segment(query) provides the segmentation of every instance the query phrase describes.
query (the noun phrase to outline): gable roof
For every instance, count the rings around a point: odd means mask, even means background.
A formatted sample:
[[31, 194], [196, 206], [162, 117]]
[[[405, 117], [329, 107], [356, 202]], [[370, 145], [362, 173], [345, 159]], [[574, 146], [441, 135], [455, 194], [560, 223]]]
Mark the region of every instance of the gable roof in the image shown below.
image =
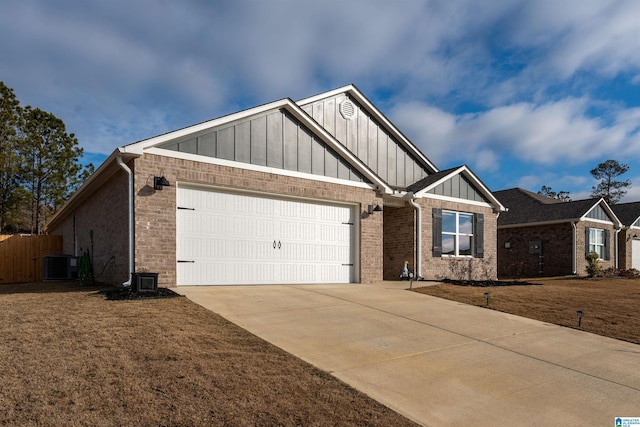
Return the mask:
[[146, 152], [162, 155], [175, 155], [175, 153], [160, 147], [162, 144], [210, 129], [218, 127], [272, 111], [285, 110], [334, 151], [343, 159], [366, 178], [383, 193], [391, 194], [393, 191], [389, 185], [376, 174], [362, 161], [338, 141], [334, 137], [307, 114], [294, 102], [289, 97], [215, 119], [133, 143], [122, 147], [122, 152], [141, 155]]
[[616, 227], [622, 227], [620, 221], [604, 199], [592, 199], [564, 202], [544, 196], [519, 188], [515, 188], [493, 192], [495, 196], [508, 210], [502, 213], [498, 219], [498, 227], [522, 226], [555, 223], [574, 222], [590, 219], [586, 217], [594, 208], [601, 207], [613, 222]]
[[296, 103], [302, 107], [304, 107], [324, 99], [334, 97], [341, 94], [347, 95], [353, 99], [359, 104], [379, 123], [397, 140], [402, 144], [402, 146], [419, 159], [429, 174], [438, 172], [438, 168], [378, 109], [353, 83], [336, 89], [299, 100]]
[[624, 225], [628, 227], [634, 224], [640, 217], [640, 202], [630, 202], [632, 203], [616, 204], [611, 206], [616, 215]]
[[[414, 193], [416, 197], [424, 197], [465, 199], [474, 202], [480, 202], [489, 204], [497, 211], [504, 211], [505, 207], [503, 205], [477, 176], [465, 165], [461, 165], [432, 174], [407, 187], [407, 191]], [[449, 195], [445, 190], [444, 192], [436, 191], [444, 184], [453, 180], [457, 177], [461, 177], [466, 184], [465, 184], [473, 194], [458, 194], [454, 191]]]

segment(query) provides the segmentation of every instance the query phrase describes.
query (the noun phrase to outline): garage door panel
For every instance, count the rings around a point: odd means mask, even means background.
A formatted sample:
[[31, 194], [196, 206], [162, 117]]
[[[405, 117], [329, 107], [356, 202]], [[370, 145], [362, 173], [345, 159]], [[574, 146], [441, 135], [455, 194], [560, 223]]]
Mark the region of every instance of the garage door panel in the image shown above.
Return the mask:
[[177, 199], [179, 209], [177, 213], [177, 244], [178, 260], [187, 262], [178, 263], [178, 284], [266, 284], [289, 283], [346, 283], [354, 281], [354, 208], [321, 204], [183, 187], [179, 187]]

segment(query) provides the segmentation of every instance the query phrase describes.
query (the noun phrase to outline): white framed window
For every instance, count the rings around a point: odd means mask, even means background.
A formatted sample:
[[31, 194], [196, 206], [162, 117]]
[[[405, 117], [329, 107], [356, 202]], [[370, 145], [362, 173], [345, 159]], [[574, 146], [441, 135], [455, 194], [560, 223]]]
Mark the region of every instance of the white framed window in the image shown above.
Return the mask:
[[600, 259], [605, 259], [605, 232], [603, 229], [589, 228], [589, 253], [593, 252], [597, 253]]
[[474, 214], [450, 211], [442, 211], [442, 256], [473, 256], [474, 240]]

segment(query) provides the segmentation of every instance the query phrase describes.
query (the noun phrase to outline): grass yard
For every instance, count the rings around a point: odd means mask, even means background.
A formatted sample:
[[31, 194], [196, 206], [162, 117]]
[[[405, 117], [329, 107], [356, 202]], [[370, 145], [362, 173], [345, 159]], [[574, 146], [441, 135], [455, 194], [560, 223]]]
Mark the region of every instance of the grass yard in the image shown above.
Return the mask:
[[[511, 286], [479, 287], [445, 284], [416, 288], [416, 292], [478, 306], [486, 306], [485, 291], [490, 293], [489, 308], [546, 322], [574, 328], [578, 328], [577, 310], [583, 311], [584, 315], [579, 329], [596, 334], [640, 344], [640, 279], [609, 278], [605, 279], [565, 278], [535, 278], [526, 281], [541, 284], [541, 286]], [[420, 286], [418, 281], [414, 286]]]
[[39, 426], [104, 426], [125, 425], [148, 426], [240, 426], [283, 425], [398, 426], [415, 424], [331, 376], [292, 356], [184, 298], [123, 301], [107, 301], [97, 288], [82, 287], [74, 283], [39, 283], [35, 284], [0, 285], [0, 369], [2, 380], [0, 390], [0, 425]]

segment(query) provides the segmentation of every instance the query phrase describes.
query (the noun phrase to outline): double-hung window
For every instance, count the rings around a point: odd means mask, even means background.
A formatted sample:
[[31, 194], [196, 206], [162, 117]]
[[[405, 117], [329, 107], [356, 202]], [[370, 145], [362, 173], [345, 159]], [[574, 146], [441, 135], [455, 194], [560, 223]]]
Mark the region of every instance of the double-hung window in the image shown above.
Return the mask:
[[474, 215], [467, 213], [448, 211], [442, 211], [442, 255], [457, 256], [473, 256], [474, 240]]
[[603, 229], [589, 228], [589, 253], [593, 252], [597, 253], [600, 259], [606, 259], [605, 254], [605, 232]]

